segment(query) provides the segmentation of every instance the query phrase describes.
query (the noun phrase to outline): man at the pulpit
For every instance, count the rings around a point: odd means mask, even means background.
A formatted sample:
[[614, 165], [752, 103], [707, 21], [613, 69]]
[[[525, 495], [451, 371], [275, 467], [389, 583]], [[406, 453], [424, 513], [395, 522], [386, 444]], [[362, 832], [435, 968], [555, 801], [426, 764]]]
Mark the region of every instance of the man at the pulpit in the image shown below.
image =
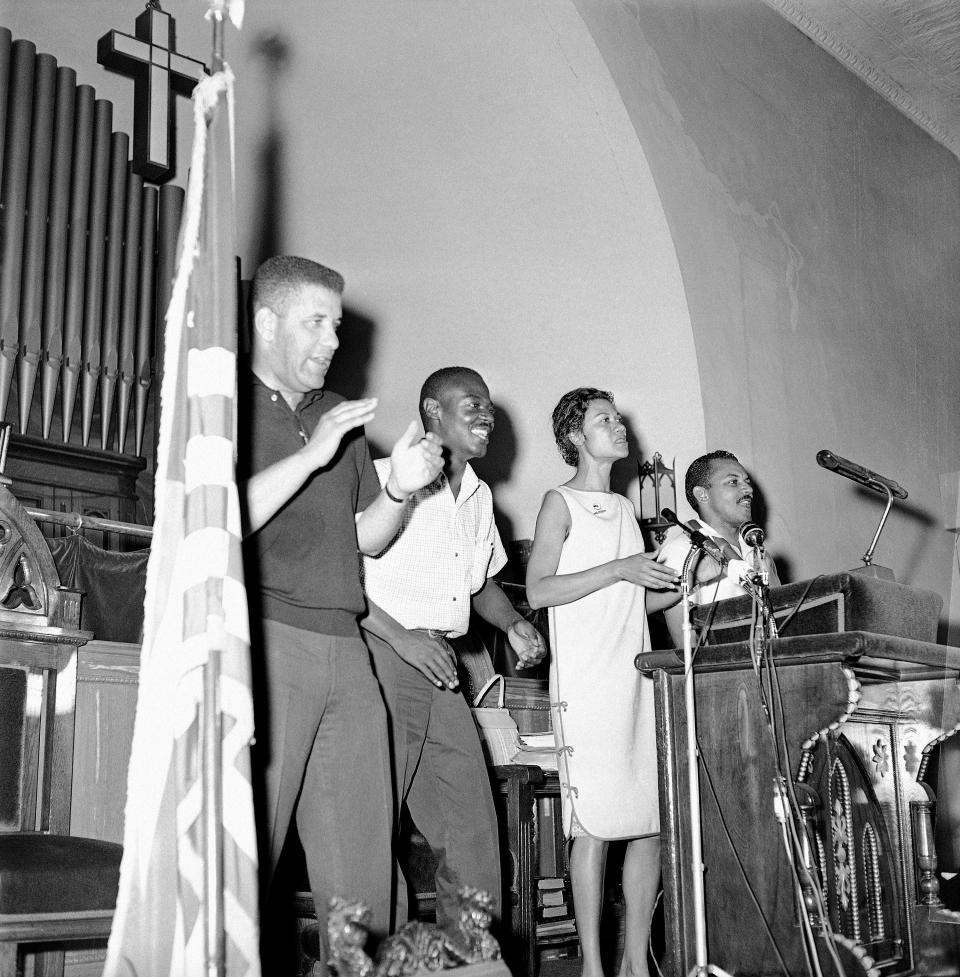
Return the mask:
[[[754, 488], [749, 475], [734, 454], [725, 450], [717, 450], [696, 458], [688, 468], [685, 478], [685, 493], [687, 500], [699, 517], [689, 524], [714, 540], [729, 560], [744, 561], [750, 558], [749, 548], [740, 537], [740, 526], [753, 520]], [[703, 554], [697, 563], [691, 594], [692, 604], [705, 604], [747, 593], [737, 579], [729, 574], [709, 554]], [[692, 545], [688, 536], [679, 530], [669, 537], [659, 551], [658, 560], [680, 572]], [[676, 647], [682, 646], [682, 606], [678, 604], [664, 612], [666, 623]], [[773, 560], [764, 552], [763, 558], [770, 586], [780, 586], [780, 581]]]

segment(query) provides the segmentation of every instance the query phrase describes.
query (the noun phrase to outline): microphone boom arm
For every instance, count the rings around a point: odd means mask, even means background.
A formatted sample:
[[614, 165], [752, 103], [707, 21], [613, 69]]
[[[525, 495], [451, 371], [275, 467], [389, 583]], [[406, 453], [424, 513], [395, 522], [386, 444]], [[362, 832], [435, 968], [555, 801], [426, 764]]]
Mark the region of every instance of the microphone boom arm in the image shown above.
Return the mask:
[[891, 510], [894, 499], [894, 494], [889, 487], [883, 485], [883, 490], [886, 492], [887, 498], [886, 506], [870, 545], [861, 559], [865, 566], [870, 566], [872, 563], [873, 554], [886, 520]]
[[816, 456], [817, 463], [823, 468], [832, 471], [875, 491], [885, 494], [887, 498], [886, 506], [870, 545], [861, 559], [866, 567], [871, 567], [874, 552], [884, 525], [891, 510], [894, 498], [903, 500], [908, 497], [907, 490], [894, 481], [861, 466], [826, 449], [822, 449]]

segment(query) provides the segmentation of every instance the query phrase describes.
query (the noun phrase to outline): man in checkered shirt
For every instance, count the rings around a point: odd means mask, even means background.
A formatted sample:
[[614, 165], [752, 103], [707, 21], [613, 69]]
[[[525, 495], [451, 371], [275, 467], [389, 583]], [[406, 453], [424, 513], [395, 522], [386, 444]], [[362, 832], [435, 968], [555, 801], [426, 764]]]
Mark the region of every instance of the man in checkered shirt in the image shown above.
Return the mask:
[[[444, 470], [434, 482], [411, 495], [397, 537], [376, 557], [364, 556], [363, 575], [370, 611], [362, 622], [390, 718], [398, 811], [405, 801], [412, 820], [437, 855], [436, 900], [438, 925], [456, 926], [456, 892], [461, 885], [474, 885], [490, 893], [499, 916], [501, 886], [497, 820], [482, 748], [468, 703], [458, 689], [456, 655], [448, 640], [466, 633], [471, 610], [505, 633], [521, 668], [541, 661], [547, 649], [538, 631], [518, 613], [493, 578], [507, 560], [494, 520], [491, 490], [475, 473], [468, 462], [485, 455], [494, 426], [494, 411], [486, 384], [475, 370], [452, 366], [435, 372], [425, 381], [420, 394], [420, 412], [425, 431], [434, 433], [443, 445]], [[390, 474], [388, 461], [375, 462], [381, 482]], [[398, 911], [404, 912], [403, 880], [398, 880]]]

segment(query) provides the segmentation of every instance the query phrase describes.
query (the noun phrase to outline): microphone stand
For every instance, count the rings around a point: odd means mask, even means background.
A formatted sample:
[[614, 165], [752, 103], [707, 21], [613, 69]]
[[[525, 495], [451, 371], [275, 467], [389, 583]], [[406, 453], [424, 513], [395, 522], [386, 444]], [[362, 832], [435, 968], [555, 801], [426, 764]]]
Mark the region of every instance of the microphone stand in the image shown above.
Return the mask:
[[691, 578], [697, 562], [704, 551], [698, 545], [692, 545], [683, 565], [681, 577], [682, 626], [684, 663], [684, 692], [687, 729], [687, 755], [688, 801], [691, 829], [691, 865], [695, 946], [695, 967], [690, 973], [694, 977], [712, 974], [718, 977], [731, 977], [727, 972], [707, 962], [706, 921], [702, 853], [702, 832], [694, 682], [692, 629], [690, 617]]
[[741, 579], [741, 585], [752, 598], [760, 610], [762, 625], [762, 632], [765, 639], [774, 639], [779, 635], [769, 588], [769, 577], [761, 546], [752, 547], [754, 567]]

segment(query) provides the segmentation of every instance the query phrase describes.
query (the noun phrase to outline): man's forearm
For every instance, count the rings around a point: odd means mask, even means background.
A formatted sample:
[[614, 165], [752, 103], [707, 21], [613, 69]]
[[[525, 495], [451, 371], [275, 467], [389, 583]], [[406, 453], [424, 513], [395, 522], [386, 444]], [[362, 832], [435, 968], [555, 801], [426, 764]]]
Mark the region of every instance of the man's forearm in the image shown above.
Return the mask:
[[429, 681], [437, 687], [453, 690], [458, 687], [457, 664], [453, 650], [443, 639], [421, 632], [408, 630], [374, 602], [368, 600], [368, 613], [360, 622], [361, 628], [388, 644], [400, 659], [416, 669]]
[[493, 579], [488, 579], [482, 589], [473, 595], [472, 602], [473, 608], [479, 616], [489, 623], [505, 632], [512, 624], [523, 619], [521, 615], [512, 604], [498, 584]]
[[361, 628], [393, 646], [407, 633], [405, 628], [389, 614], [368, 598], [367, 603], [368, 607], [367, 614], [358, 621]]
[[264, 469], [251, 477], [241, 488], [245, 502], [245, 536], [258, 531], [285, 505], [302, 486], [313, 470], [310, 460], [301, 452], [296, 452]]
[[377, 556], [393, 540], [400, 528], [407, 503], [405, 498], [400, 503], [388, 496], [386, 491], [382, 489], [378, 496], [372, 502], [357, 518], [357, 531], [358, 547], [361, 553], [368, 556]]

